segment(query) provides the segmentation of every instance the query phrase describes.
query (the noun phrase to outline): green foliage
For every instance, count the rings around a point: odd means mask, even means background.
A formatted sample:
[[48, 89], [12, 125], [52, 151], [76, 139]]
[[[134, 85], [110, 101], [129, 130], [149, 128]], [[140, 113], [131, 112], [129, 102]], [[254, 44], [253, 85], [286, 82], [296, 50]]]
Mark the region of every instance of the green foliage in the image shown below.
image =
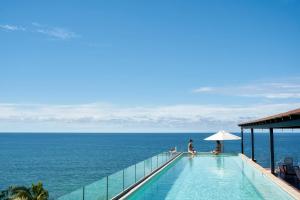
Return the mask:
[[46, 191], [43, 187], [43, 184], [40, 182], [39, 181], [37, 185], [32, 184], [31, 190], [34, 198], [32, 199], [35, 200], [48, 200], [49, 195], [47, 189]]
[[32, 186], [28, 188], [23, 186], [12, 186], [10, 187], [6, 190], [0, 192], [0, 200], [48, 200], [49, 196], [48, 191], [43, 188], [43, 184], [40, 182], [39, 182], [35, 185], [36, 184], [32, 184]]

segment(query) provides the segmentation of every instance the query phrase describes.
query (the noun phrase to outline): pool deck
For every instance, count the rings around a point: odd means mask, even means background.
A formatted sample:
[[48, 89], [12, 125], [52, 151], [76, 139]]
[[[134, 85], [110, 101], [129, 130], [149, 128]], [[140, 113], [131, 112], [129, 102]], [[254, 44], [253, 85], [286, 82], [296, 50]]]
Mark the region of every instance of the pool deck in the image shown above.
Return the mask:
[[240, 153], [239, 156], [247, 163], [255, 168], [265, 176], [280, 187], [282, 189], [295, 199], [300, 200], [300, 192], [291, 185], [279, 178], [272, 174], [271, 171], [265, 168], [264, 168], [255, 162], [253, 161], [245, 155]]

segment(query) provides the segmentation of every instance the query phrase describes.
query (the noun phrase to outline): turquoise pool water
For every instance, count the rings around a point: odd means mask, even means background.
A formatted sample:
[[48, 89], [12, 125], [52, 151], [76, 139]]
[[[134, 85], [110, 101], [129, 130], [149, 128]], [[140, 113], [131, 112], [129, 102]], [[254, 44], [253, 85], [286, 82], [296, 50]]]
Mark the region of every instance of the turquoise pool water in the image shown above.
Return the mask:
[[192, 158], [191, 156], [185, 155], [180, 158], [148, 182], [127, 198], [131, 200], [135, 199], [144, 200], [156, 200], [167, 199], [172, 200], [176, 199], [183, 200], [193, 200], [197, 199], [210, 200], [230, 200], [241, 199], [245, 200], [252, 199], [258, 200], [262, 199], [283, 200], [287, 200], [292, 199], [289, 195], [251, 166], [247, 164], [237, 155], [224, 155], [216, 156], [208, 154], [201, 154]]

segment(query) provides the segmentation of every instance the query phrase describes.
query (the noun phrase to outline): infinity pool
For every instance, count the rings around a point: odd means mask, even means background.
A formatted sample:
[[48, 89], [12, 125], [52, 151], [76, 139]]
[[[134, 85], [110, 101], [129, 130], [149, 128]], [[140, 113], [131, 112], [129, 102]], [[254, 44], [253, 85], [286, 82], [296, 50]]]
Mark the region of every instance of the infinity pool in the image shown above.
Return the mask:
[[262, 199], [283, 200], [294, 199], [266, 177], [262, 175], [259, 171], [242, 160], [240, 156], [236, 155], [221, 155], [217, 156], [209, 154], [199, 154], [198, 156], [192, 157], [185, 155], [178, 159], [129, 196], [127, 199], [158, 200], [167, 199], [172, 200], [176, 199], [181, 200], [211, 200], [232, 200], [239, 199], [248, 200], [252, 199], [258, 200]]

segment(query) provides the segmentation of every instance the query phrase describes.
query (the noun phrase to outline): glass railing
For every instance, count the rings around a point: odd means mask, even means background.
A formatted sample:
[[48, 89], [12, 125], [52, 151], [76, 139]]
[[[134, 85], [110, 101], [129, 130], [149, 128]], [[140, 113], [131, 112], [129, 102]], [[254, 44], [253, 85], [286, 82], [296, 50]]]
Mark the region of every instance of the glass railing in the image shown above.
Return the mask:
[[89, 185], [83, 187], [70, 193], [58, 198], [57, 200], [107, 200], [111, 199], [131, 187], [135, 184], [172, 159], [179, 154], [177, 153], [164, 152], [157, 155], [117, 172], [106, 177]]

